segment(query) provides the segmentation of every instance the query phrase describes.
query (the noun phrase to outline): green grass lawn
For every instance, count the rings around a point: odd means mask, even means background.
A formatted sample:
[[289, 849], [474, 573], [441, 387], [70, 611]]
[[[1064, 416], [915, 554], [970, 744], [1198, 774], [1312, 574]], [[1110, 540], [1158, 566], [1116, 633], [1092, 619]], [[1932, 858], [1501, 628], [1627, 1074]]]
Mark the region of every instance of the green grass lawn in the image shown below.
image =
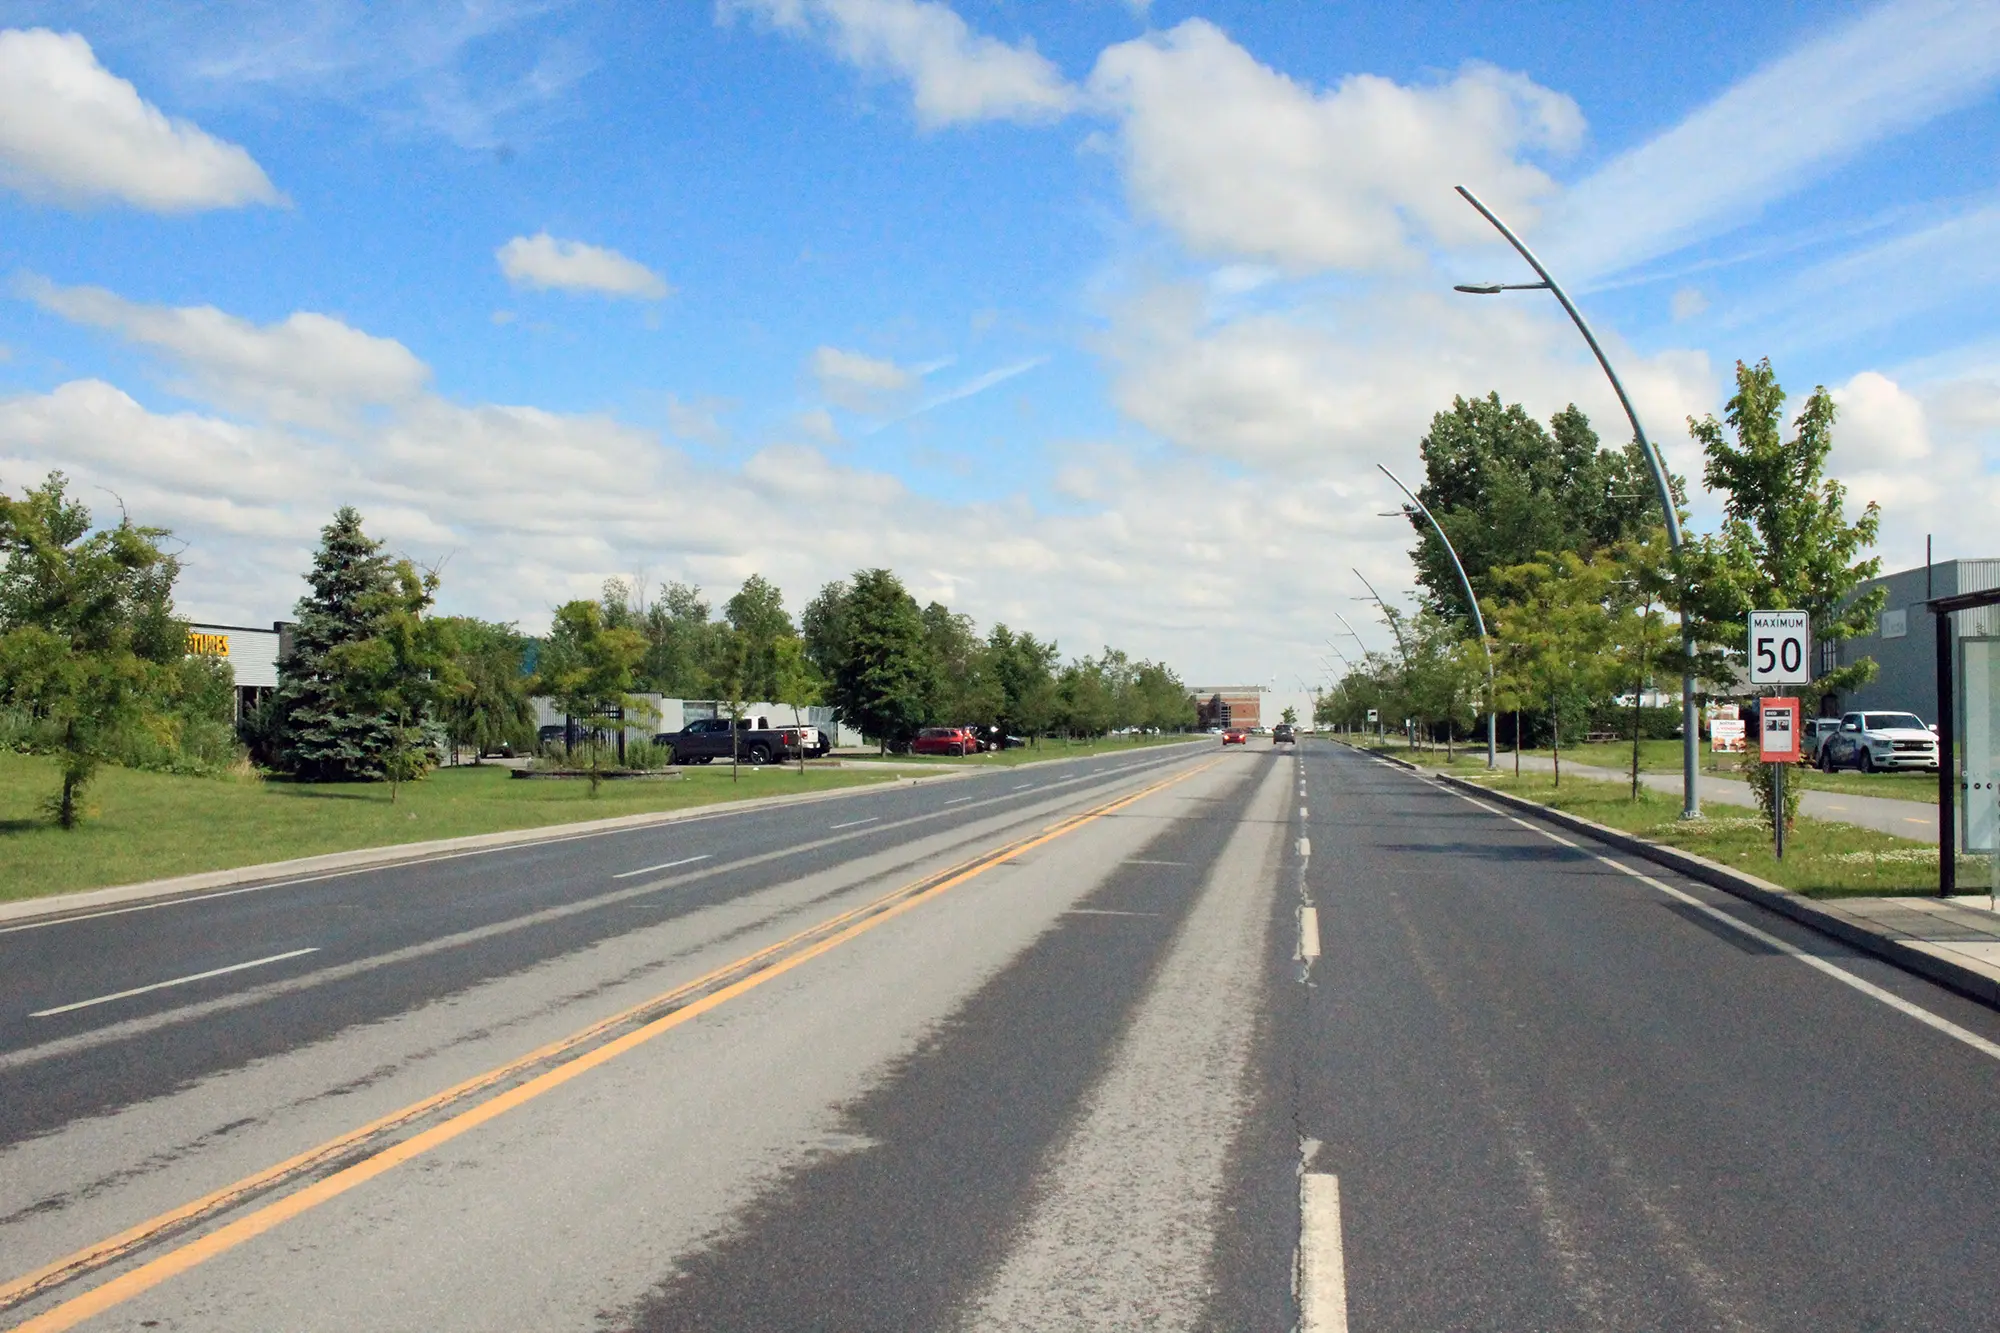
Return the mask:
[[[1681, 821], [1679, 795], [1642, 789], [1636, 804], [1627, 785], [1565, 776], [1558, 791], [1551, 773], [1523, 773], [1518, 781], [1505, 763], [1497, 776], [1488, 777], [1483, 752], [1461, 753], [1447, 769], [1443, 751], [1409, 753], [1397, 747], [1384, 747], [1387, 753], [1531, 799], [1658, 842], [1681, 848], [1815, 898], [1934, 893], [1937, 885], [1937, 847], [1844, 824], [1801, 817], [1787, 839], [1785, 861], [1776, 861], [1770, 835], [1753, 809], [1721, 806], [1707, 818]], [[1961, 882], [1984, 883], [1988, 872], [1985, 857], [1961, 856], [1957, 867]]]
[[1094, 740], [1070, 742], [1045, 738], [1035, 745], [962, 757], [940, 756], [840, 754], [839, 758], [842, 763], [892, 762], [899, 764], [937, 764], [974, 767], [986, 766], [1009, 767], [1061, 759], [1129, 752], [1145, 748], [1214, 738], [1175, 734], [1171, 735], [1128, 737], [1107, 737]]
[[85, 803], [93, 815], [81, 828], [66, 832], [50, 824], [39, 804], [58, 787], [53, 764], [45, 758], [0, 751], [0, 901], [353, 849], [676, 809], [767, 795], [825, 790], [894, 780], [891, 773], [744, 767], [741, 780], [732, 783], [727, 765], [682, 769], [682, 779], [605, 782], [594, 799], [581, 780], [514, 780], [499, 766], [442, 768], [422, 782], [404, 785], [394, 805], [387, 784], [318, 785], [240, 778], [190, 778], [105, 766], [91, 786]]
[[[1937, 778], [1935, 773], [1900, 772], [1866, 775], [1846, 769], [1829, 775], [1813, 770], [1804, 776], [1809, 789], [1937, 803]], [[1631, 746], [1629, 741], [1563, 747], [1562, 761], [1630, 772]], [[1682, 764], [1682, 746], [1679, 740], [1647, 740], [1641, 742], [1640, 769], [1642, 773], [1680, 774]], [[1741, 779], [1737, 755], [1714, 755], [1704, 743], [1701, 753], [1701, 773], [1729, 779]], [[1403, 743], [1394, 739], [1381, 748], [1400, 757], [1407, 757]], [[1547, 749], [1524, 749], [1523, 756], [1551, 757]], [[1512, 750], [1501, 750], [1501, 764], [1511, 766]], [[1476, 747], [1483, 757], [1483, 744]]]

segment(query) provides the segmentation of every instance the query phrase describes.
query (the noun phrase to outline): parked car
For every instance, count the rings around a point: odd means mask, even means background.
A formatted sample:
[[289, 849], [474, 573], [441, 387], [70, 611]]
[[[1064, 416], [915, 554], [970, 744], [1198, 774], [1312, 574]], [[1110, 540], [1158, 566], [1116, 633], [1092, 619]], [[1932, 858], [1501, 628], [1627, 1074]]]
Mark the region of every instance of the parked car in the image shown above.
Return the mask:
[[1807, 723], [1801, 741], [1803, 754], [1808, 762], [1817, 763], [1820, 748], [1828, 737], [1838, 732], [1841, 725], [1841, 719], [1836, 717], [1811, 718]]
[[1839, 728], [1822, 742], [1818, 755], [1818, 766], [1827, 773], [1850, 766], [1864, 772], [1918, 768], [1936, 771], [1939, 765], [1938, 737], [1915, 715], [1907, 712], [1851, 712], [1841, 717]]
[[981, 744], [975, 730], [963, 727], [928, 727], [920, 730], [910, 745], [910, 752], [917, 755], [947, 755], [960, 757], [980, 752]]
[[1231, 728], [1224, 731], [1222, 735], [1222, 743], [1225, 747], [1229, 745], [1247, 745], [1248, 737], [1247, 731], [1239, 728]]
[[1273, 744], [1286, 743], [1296, 744], [1296, 735], [1294, 725], [1287, 723], [1276, 724], [1272, 734]]
[[772, 728], [765, 717], [742, 718], [736, 725], [733, 741], [731, 720], [727, 718], [700, 719], [689, 723], [679, 732], [657, 734], [654, 738], [655, 744], [670, 747], [674, 764], [708, 764], [718, 759], [729, 760], [733, 755], [741, 762], [758, 765], [799, 758], [802, 734], [798, 728]]

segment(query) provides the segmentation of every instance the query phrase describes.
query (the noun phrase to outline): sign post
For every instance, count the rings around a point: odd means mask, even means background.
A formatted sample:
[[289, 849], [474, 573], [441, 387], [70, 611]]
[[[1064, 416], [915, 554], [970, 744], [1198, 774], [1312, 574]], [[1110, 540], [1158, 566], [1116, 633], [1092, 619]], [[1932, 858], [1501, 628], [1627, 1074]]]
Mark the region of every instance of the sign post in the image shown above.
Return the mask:
[[1759, 714], [1760, 756], [1763, 762], [1772, 765], [1775, 843], [1775, 857], [1782, 862], [1785, 836], [1785, 782], [1788, 765], [1800, 762], [1802, 758], [1800, 726], [1801, 704], [1797, 698], [1772, 697], [1761, 700]]
[[[1810, 613], [1799, 610], [1752, 610], [1749, 617], [1748, 652], [1749, 678], [1752, 685], [1793, 685], [1810, 683]], [[1800, 704], [1797, 698], [1766, 698], [1760, 701], [1759, 728], [1763, 762], [1777, 765], [1772, 774], [1775, 809], [1774, 820], [1777, 858], [1782, 860], [1784, 833], [1784, 789], [1785, 765], [1800, 762]]]

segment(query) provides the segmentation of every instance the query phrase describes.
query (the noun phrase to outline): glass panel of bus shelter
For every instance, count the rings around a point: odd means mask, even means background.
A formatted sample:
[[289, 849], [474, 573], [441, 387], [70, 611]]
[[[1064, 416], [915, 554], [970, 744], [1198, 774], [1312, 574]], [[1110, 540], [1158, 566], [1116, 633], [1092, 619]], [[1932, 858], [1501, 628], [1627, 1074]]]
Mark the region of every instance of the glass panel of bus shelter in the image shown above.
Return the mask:
[[[2000, 639], [1970, 639], [1961, 641], [1960, 710], [1962, 725], [1960, 752], [1960, 808], [1963, 851], [1991, 853], [2000, 839]], [[1940, 719], [1940, 725], [1950, 725], [1950, 719]]]

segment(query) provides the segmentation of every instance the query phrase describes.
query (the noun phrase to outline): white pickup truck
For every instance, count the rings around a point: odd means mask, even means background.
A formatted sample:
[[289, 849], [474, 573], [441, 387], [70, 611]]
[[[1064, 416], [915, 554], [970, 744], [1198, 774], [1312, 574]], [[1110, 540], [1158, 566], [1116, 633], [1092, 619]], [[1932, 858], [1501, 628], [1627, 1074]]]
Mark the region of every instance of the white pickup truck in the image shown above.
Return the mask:
[[1839, 768], [1854, 767], [1865, 773], [1913, 768], [1937, 770], [1940, 761], [1937, 735], [1915, 715], [1907, 712], [1859, 711], [1843, 715], [1838, 730], [1827, 736], [1818, 749], [1818, 766], [1828, 774]]

